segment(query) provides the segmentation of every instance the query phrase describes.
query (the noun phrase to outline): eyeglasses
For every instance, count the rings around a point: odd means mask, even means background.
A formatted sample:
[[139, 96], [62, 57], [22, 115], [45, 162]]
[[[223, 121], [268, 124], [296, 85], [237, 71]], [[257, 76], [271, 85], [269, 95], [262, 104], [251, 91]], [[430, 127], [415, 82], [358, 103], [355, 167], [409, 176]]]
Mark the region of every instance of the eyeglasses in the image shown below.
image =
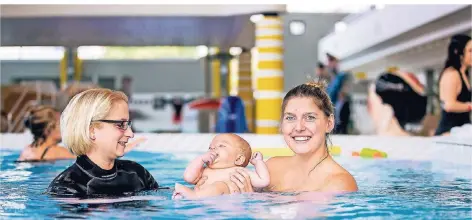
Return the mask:
[[108, 123], [115, 124], [118, 128], [123, 130], [127, 130], [129, 126], [130, 126], [132, 122], [129, 120], [95, 120], [98, 121]]

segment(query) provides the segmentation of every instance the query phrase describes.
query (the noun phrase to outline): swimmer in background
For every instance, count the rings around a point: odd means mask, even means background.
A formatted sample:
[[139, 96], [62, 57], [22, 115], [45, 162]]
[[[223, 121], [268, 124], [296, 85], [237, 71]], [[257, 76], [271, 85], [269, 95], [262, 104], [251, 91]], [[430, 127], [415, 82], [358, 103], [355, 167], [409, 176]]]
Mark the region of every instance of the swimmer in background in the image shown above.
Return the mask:
[[[40, 162], [60, 160], [76, 159], [77, 157], [66, 148], [60, 145], [62, 139], [60, 131], [60, 113], [51, 106], [43, 105], [39, 105], [33, 107], [29, 112], [24, 122], [26, 127], [31, 133], [34, 139], [32, 143], [24, 148], [16, 162]], [[124, 152], [126, 154], [141, 143], [147, 140], [145, 137], [141, 137], [127, 144]]]
[[49, 161], [67, 159], [74, 159], [77, 157], [64, 147], [58, 146], [61, 141], [60, 124], [60, 113], [52, 107], [44, 105], [40, 105], [32, 108], [29, 112], [24, 122], [26, 129], [27, 127], [33, 136], [33, 142], [22, 150], [17, 162], [34, 162]]
[[192, 199], [229, 194], [231, 193], [231, 185], [230, 175], [237, 170], [247, 166], [249, 162], [254, 165], [256, 171], [248, 171], [251, 181], [252, 186], [256, 188], [263, 188], [269, 185], [270, 181], [269, 171], [264, 161], [261, 153], [257, 152], [251, 157], [252, 153], [251, 149], [247, 141], [235, 134], [219, 134], [213, 139], [208, 152], [194, 159], [186, 169], [184, 175], [184, 180], [189, 183], [196, 185], [202, 177], [205, 177], [205, 183], [194, 188], [194, 190], [180, 184], [176, 183], [175, 187], [175, 191], [172, 198], [177, 199], [183, 198]]

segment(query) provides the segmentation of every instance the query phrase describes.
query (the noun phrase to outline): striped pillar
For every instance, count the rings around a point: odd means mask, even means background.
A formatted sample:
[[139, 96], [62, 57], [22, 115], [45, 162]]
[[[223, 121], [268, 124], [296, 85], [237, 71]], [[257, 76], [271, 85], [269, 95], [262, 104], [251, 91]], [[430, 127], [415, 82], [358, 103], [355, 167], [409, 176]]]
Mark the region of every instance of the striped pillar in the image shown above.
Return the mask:
[[68, 76], [69, 58], [69, 54], [70, 50], [68, 48], [64, 48], [64, 53], [63, 57], [60, 61], [59, 68], [59, 79], [60, 87], [62, 90], [66, 88], [67, 86]]
[[281, 116], [281, 109], [283, 89], [284, 85], [283, 76], [283, 23], [281, 17], [274, 15], [270, 16], [266, 16], [256, 23], [255, 30], [256, 34], [257, 62], [257, 69], [255, 73], [255, 78], [256, 82], [254, 95], [256, 102], [256, 109], [255, 114], [256, 124], [255, 133], [260, 134], [275, 134], [279, 132], [279, 124]]
[[229, 95], [233, 96], [237, 96], [238, 94], [238, 87], [239, 69], [239, 62], [237, 58], [232, 58], [229, 62], [229, 82], [228, 86]]
[[250, 51], [240, 53], [238, 64], [237, 90], [237, 94], [244, 102], [246, 119], [248, 126], [249, 131], [252, 132], [254, 131], [254, 110], [253, 89], [251, 71], [251, 55]]
[[80, 82], [82, 78], [82, 70], [83, 72], [82, 64], [83, 64], [81, 59], [78, 57], [78, 53], [77, 49], [73, 51], [74, 68], [74, 79], [76, 82]]
[[[220, 72], [221, 64], [219, 59], [212, 59], [211, 62], [211, 71], [212, 91], [212, 97], [215, 98], [220, 98], [221, 96], [221, 74]], [[211, 52], [210, 50], [210, 55], [215, 55], [219, 53], [219, 48], [212, 48]]]
[[63, 57], [60, 62], [59, 67], [60, 81], [60, 85], [61, 89], [65, 89], [67, 86], [67, 82], [69, 81], [69, 77], [72, 76], [75, 81], [80, 81], [82, 77], [82, 62], [78, 56], [78, 52], [77, 48], [71, 48], [67, 47], [65, 48], [64, 49], [64, 53]]

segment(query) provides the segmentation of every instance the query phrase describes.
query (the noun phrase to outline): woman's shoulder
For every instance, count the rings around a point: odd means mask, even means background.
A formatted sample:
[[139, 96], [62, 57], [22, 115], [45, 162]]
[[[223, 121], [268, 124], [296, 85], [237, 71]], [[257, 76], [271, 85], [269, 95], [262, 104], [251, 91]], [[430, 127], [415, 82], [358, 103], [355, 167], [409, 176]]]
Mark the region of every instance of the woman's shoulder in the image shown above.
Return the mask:
[[74, 163], [54, 178], [51, 182], [46, 191], [46, 193], [55, 196], [76, 196], [85, 194], [86, 185], [90, 178], [85, 175], [81, 169]]
[[288, 162], [291, 157], [289, 156], [274, 156], [276, 157], [272, 157], [267, 160], [266, 163], [267, 166], [279, 166], [286, 163], [287, 162]]
[[445, 71], [443, 71], [441, 79], [445, 78], [446, 76], [449, 79], [453, 79], [460, 80], [460, 76], [459, 71], [454, 68], [450, 67], [447, 68], [443, 70]]
[[119, 170], [136, 171], [147, 171], [147, 169], [145, 168], [140, 164], [136, 162], [131, 160], [126, 160], [118, 159], [116, 160], [117, 166], [117, 167]]
[[58, 145], [53, 145], [55, 146], [51, 146], [48, 150], [47, 148], [47, 152], [45, 152], [44, 157], [43, 159], [48, 160], [52, 160], [69, 159], [75, 158], [75, 156], [71, 154], [71, 152], [66, 148], [62, 146]]
[[61, 184], [65, 183], [74, 182], [76, 181], [84, 175], [82, 175], [83, 171], [75, 164], [77, 163], [74, 163], [57, 175], [51, 183], [52, 184]]
[[336, 163], [336, 168], [332, 169], [333, 171], [328, 177], [325, 181], [325, 187], [323, 187], [323, 191], [356, 191], [358, 190], [357, 183], [355, 179], [349, 171], [348, 171], [340, 165]]
[[18, 159], [18, 161], [24, 161], [28, 160], [37, 159], [37, 158], [34, 152], [30, 146], [29, 145], [22, 150]]

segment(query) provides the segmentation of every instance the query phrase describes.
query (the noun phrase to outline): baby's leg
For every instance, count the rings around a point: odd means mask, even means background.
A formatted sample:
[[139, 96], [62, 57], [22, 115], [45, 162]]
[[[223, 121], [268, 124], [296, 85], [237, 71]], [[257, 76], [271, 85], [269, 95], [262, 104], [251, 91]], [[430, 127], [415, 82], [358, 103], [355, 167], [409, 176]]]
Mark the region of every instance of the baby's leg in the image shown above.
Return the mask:
[[227, 184], [219, 181], [205, 187], [201, 189], [195, 191], [191, 189], [180, 184], [176, 183], [175, 187], [175, 191], [173, 197], [173, 199], [183, 199], [181, 198], [190, 199], [195, 199], [209, 197], [222, 195], [227, 194], [229, 194], [229, 188]]
[[175, 186], [175, 190], [173, 194], [172, 199], [180, 199], [185, 198], [190, 199], [195, 198], [197, 197], [195, 192], [191, 189], [185, 186], [178, 183], [176, 183]]

